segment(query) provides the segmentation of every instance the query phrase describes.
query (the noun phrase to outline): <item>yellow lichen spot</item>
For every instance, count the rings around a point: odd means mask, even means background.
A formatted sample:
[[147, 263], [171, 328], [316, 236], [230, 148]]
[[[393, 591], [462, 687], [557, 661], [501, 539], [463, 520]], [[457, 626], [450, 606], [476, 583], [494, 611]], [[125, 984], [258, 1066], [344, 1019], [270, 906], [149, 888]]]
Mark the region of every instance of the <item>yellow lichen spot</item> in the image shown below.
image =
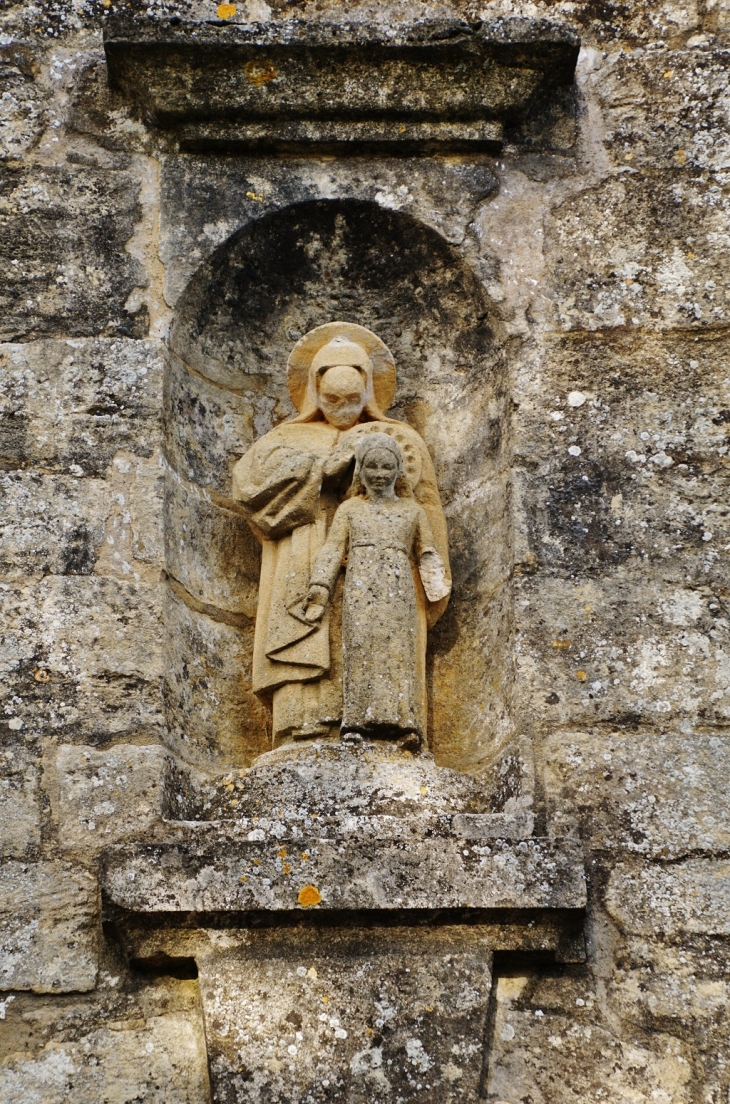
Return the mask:
[[585, 604], [584, 607], [584, 612], [588, 614], [592, 613], [593, 611], [593, 607], [589, 604]]
[[323, 1004], [324, 1002], [325, 1004], [329, 1002], [329, 997], [325, 995], [325, 996], [322, 997]]
[[674, 158], [677, 164], [681, 166], [685, 164], [687, 160], [686, 152], [682, 149], [677, 149], [674, 154]]
[[625, 161], [629, 161], [633, 160], [633, 153], [631, 152], [627, 152], [624, 156]]
[[33, 675], [34, 681], [44, 684], [50, 681], [51, 676], [49, 672], [45, 669], [39, 668], [34, 671]]
[[248, 878], [247, 876], [241, 876], [240, 880], [242, 883], [247, 882]]
[[282, 847], [277, 853], [278, 857], [281, 858], [285, 858], [287, 854], [286, 847]]
[[307, 970], [307, 976], [313, 979], [318, 979], [318, 973], [315, 967], [313, 966]]
[[283, 874], [287, 875], [291, 873], [291, 867], [288, 863], [284, 863], [282, 866], [282, 870]]
[[422, 785], [421, 787], [420, 785], [419, 791], [422, 796], [426, 796], [428, 794], [428, 790], [427, 787]]
[[312, 885], [305, 885], [299, 892], [298, 897], [298, 901], [301, 906], [305, 908], [317, 906], [322, 901], [322, 897], [318, 889]]
[[577, 679], [583, 682], [587, 681], [587, 672], [584, 670], [577, 670], [576, 675]]
[[102, 6], [105, 8], [109, 8], [111, 5], [111, 0], [102, 0]]
[[400, 124], [402, 125], [399, 125], [398, 129], [400, 133], [405, 133], [407, 129], [406, 125]]
[[557, 639], [553, 639], [553, 647], [563, 650], [570, 648], [570, 640]]
[[309, 856], [307, 852], [306, 851], [301, 853], [301, 857], [303, 861], [308, 862], [310, 857]]
[[253, 861], [253, 865], [258, 866], [260, 865], [259, 860], [255, 859]]
[[668, 70], [663, 73], [663, 79], [671, 79], [674, 75], [674, 71], [672, 70]]
[[237, 10], [235, 5], [228, 3], [221, 3], [217, 8], [217, 17], [222, 20], [227, 20], [236, 15]]
[[246, 197], [254, 201], [261, 202], [265, 199], [263, 194], [258, 194], [253, 191], [246, 191]]
[[273, 80], [277, 74], [276, 68], [269, 62], [251, 60], [246, 65], [244, 70], [247, 80], [252, 84], [256, 86], [260, 86]]

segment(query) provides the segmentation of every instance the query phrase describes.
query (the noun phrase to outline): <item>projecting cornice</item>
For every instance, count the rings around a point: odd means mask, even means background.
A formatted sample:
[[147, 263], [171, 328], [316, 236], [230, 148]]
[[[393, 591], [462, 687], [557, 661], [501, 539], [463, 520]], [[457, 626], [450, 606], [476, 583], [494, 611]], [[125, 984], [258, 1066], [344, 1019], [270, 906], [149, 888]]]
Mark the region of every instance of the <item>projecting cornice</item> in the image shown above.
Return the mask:
[[580, 39], [571, 29], [551, 22], [515, 19], [473, 24], [457, 20], [428, 21], [395, 28], [299, 21], [248, 25], [220, 21], [206, 22], [141, 15], [110, 16], [104, 38], [110, 82], [130, 99], [149, 125], [175, 131], [183, 148], [298, 148], [310, 146], [459, 147], [499, 147], [505, 125], [518, 124], [540, 103], [573, 80]]

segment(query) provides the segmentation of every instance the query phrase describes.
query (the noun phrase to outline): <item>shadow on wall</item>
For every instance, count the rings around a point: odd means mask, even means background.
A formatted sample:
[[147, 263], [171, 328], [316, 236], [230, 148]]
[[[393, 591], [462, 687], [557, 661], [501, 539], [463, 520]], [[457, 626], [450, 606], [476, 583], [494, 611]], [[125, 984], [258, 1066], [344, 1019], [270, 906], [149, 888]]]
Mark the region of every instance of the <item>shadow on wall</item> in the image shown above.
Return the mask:
[[258, 547], [229, 491], [232, 466], [256, 438], [293, 413], [286, 386], [286, 361], [292, 345], [305, 331], [336, 318], [374, 329], [392, 349], [398, 369], [398, 391], [390, 414], [408, 422], [423, 435], [433, 457], [449, 524], [454, 590], [450, 607], [430, 639], [431, 748], [441, 764], [469, 770], [488, 760], [507, 735], [511, 660], [510, 548], [505, 440], [508, 416], [504, 358], [485, 291], [457, 251], [431, 229], [408, 215], [359, 201], [317, 201], [296, 204], [248, 224], [221, 246], [194, 276], [176, 307], [166, 392], [166, 436], [169, 467], [165, 515], [170, 647], [166, 692], [172, 747], [187, 761], [214, 769], [245, 765], [270, 746], [266, 711], [251, 693], [250, 672], [259, 565]]

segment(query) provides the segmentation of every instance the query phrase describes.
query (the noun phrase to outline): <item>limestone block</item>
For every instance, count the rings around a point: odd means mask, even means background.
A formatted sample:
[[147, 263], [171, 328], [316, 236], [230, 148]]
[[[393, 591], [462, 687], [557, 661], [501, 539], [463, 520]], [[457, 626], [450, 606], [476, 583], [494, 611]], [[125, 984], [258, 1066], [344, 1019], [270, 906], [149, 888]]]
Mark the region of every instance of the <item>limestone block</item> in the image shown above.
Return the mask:
[[164, 531], [163, 508], [164, 486], [164, 464], [159, 451], [147, 458], [120, 451], [115, 456], [108, 472], [106, 488], [110, 508], [106, 523], [105, 534], [94, 569], [97, 574], [116, 576], [120, 578], [153, 583], [158, 581], [164, 564]]
[[172, 472], [168, 472], [165, 491], [165, 541], [167, 570], [196, 600], [219, 609], [251, 618], [256, 616], [261, 555], [259, 545], [242, 513], [231, 503], [231, 509], [213, 500], [195, 484], [181, 482]]
[[18, 266], [6, 266], [0, 288], [3, 321], [2, 340], [12, 341], [55, 336], [60, 332], [75, 337], [111, 332], [120, 336], [145, 337], [148, 324], [146, 307], [134, 314], [126, 310], [126, 302], [134, 288], [146, 282], [141, 267], [125, 249], [137, 222], [140, 182], [132, 173], [66, 163], [15, 170], [6, 192], [0, 230], [3, 251], [19, 260]]
[[175, 842], [116, 846], [105, 855], [104, 887], [111, 900], [125, 909], [142, 912], [270, 911], [319, 910], [374, 910], [455, 908], [510, 909], [560, 909], [582, 911], [586, 902], [582, 853], [575, 841], [539, 839], [512, 840], [441, 838], [435, 848], [432, 838], [388, 839], [365, 836], [345, 841], [318, 837], [317, 833], [289, 840], [285, 828], [279, 838], [267, 838], [263, 830], [252, 829], [243, 840], [234, 829], [223, 825], [214, 839], [207, 825], [180, 831]]
[[570, 978], [555, 980], [549, 988], [534, 978], [514, 976], [498, 978], [487, 1092], [490, 1100], [527, 1104], [531, 1101], [549, 1101], [553, 1104], [596, 1104], [603, 1100], [688, 1104], [693, 1099], [691, 1050], [670, 1034], [653, 1033], [649, 1041], [638, 1042], [601, 1022], [590, 983], [578, 985]]
[[[225, 158], [170, 158], [163, 163], [160, 255], [166, 268], [166, 301], [175, 303], [202, 261], [207, 260], [213, 250], [244, 224], [285, 205], [325, 197], [366, 200], [407, 209], [449, 241], [460, 242], [478, 204], [495, 192], [497, 181], [488, 164], [417, 157], [388, 158], [370, 161], [366, 175], [358, 163], [341, 158], [335, 171], [307, 158], [283, 161], [277, 156], [261, 155], [230, 160]], [[264, 380], [253, 371], [248, 379], [256, 391]], [[300, 319], [294, 314], [288, 320], [288, 328], [297, 332]], [[271, 424], [257, 428], [258, 435], [271, 428]], [[398, 356], [399, 367], [408, 361]], [[283, 407], [277, 414], [277, 420], [284, 415]]]
[[141, 836], [152, 825], [163, 819], [172, 757], [160, 746], [151, 745], [143, 746], [119, 744], [107, 751], [97, 751], [89, 747], [65, 745], [59, 748], [55, 758], [56, 789], [53, 804], [61, 848], [67, 852], [90, 856], [112, 843]]
[[5, 723], [13, 731], [59, 730], [92, 736], [128, 731], [144, 726], [157, 727], [162, 723], [161, 677], [163, 669], [162, 647], [164, 638], [157, 586], [94, 577], [51, 577], [21, 581], [0, 591], [0, 616], [6, 629], [0, 659], [0, 670], [6, 703]]
[[92, 1101], [113, 1104], [134, 1104], [143, 1100], [147, 1104], [209, 1104], [210, 1098], [204, 1041], [201, 1031], [185, 1016], [171, 1014], [149, 1018], [139, 1030], [102, 1028], [49, 1043], [39, 1054], [31, 1056], [14, 1055], [0, 1070], [0, 1096], [7, 1101], [26, 1101], [33, 1104], [88, 1104]]
[[0, 748], [0, 856], [4, 858], [19, 859], [31, 857], [41, 843], [40, 824], [39, 774], [36, 756], [20, 745], [11, 745]]
[[[730, 404], [730, 384], [723, 366], [729, 350], [725, 336], [711, 333], [697, 338], [643, 334], [640, 341], [627, 334], [610, 341], [596, 334], [552, 342], [549, 354], [539, 366], [526, 360], [519, 372], [520, 407], [515, 422], [516, 448], [535, 475], [525, 476], [522, 508], [537, 563], [561, 570], [592, 571], [623, 563], [655, 564], [684, 582], [688, 573], [699, 582], [720, 581], [722, 552], [730, 537], [728, 522], [727, 410]], [[651, 388], [646, 387], [647, 372], [653, 380]]]
[[578, 817], [582, 837], [589, 847], [605, 850], [626, 850], [640, 853], [652, 858], [674, 860], [692, 853], [727, 851], [730, 845], [730, 821], [717, 797], [730, 789], [730, 749], [724, 739], [702, 733], [644, 733], [640, 730], [597, 736], [586, 733], [552, 733], [544, 747], [544, 785], [549, 804], [551, 830], [564, 835], [567, 818]]
[[359, 1104], [390, 1099], [427, 1104], [447, 1104], [476, 1099], [482, 1067], [482, 1041], [491, 981], [489, 943], [482, 928], [444, 928], [332, 929], [324, 943], [321, 932], [300, 929], [295, 943], [281, 931], [209, 932], [210, 946], [199, 958], [201, 999], [206, 1020], [214, 1098], [224, 1100], [265, 1100], [274, 1104], [287, 1104], [296, 1098]]
[[729, 150], [725, 124], [726, 110], [723, 100], [725, 92], [723, 61], [720, 53], [707, 38], [687, 50], [665, 48], [646, 52], [636, 56], [621, 51], [610, 57], [601, 69], [596, 89], [607, 127], [607, 139], [615, 164], [643, 171], [672, 170], [678, 180], [682, 170], [721, 171], [726, 168]]
[[522, 709], [542, 725], [581, 729], [598, 721], [613, 724], [649, 723], [659, 727], [675, 727], [680, 723], [726, 723], [730, 713], [730, 644], [723, 598], [711, 588], [701, 590], [665, 584], [654, 576], [637, 579], [624, 574], [571, 580], [535, 576], [519, 579], [516, 693]]
[[19, 577], [37, 574], [87, 574], [92, 571], [105, 533], [107, 519], [111, 506], [108, 486], [103, 480], [74, 478], [69, 476], [50, 476], [27, 472], [13, 472], [0, 476], [0, 494], [3, 500], [3, 522], [0, 528], [0, 570], [4, 576]]
[[12, 469], [36, 465], [76, 475], [104, 475], [116, 453], [124, 450], [149, 457], [161, 441], [161, 414], [164, 356], [164, 346], [158, 340], [90, 339], [32, 341], [2, 346], [0, 358], [0, 455], [3, 467]]
[[726, 324], [730, 307], [718, 289], [718, 274], [728, 262], [726, 235], [728, 201], [719, 190], [669, 172], [663, 177], [652, 175], [652, 186], [639, 176], [610, 176], [605, 182], [567, 200], [553, 212], [546, 230], [546, 246], [558, 263], [551, 269], [558, 324], [565, 330], [589, 330], [638, 325], [653, 327]]
[[89, 872], [58, 860], [31, 864], [9, 862], [0, 868], [0, 988], [53, 993], [91, 990], [96, 982], [99, 914], [99, 892], [96, 878]]
[[244, 395], [221, 389], [188, 370], [174, 354], [170, 359], [166, 382], [165, 408], [166, 454], [172, 467], [183, 478], [223, 495], [231, 496], [231, 468], [253, 442], [255, 435], [271, 428], [271, 414], [274, 404], [257, 385], [255, 377], [250, 380], [250, 387]]
[[34, 147], [47, 123], [47, 96], [37, 80], [40, 59], [36, 53], [26, 45], [16, 42], [3, 47], [5, 74], [3, 82], [4, 93], [0, 109], [2, 119], [0, 151], [0, 158], [4, 161], [19, 161]]
[[242, 615], [228, 615], [198, 608], [182, 589], [170, 582], [167, 589], [165, 612], [168, 646], [166, 654], [165, 699], [172, 748], [186, 761], [206, 767], [245, 766], [258, 754], [270, 749], [266, 711], [251, 690], [253, 624]]
[[631, 937], [626, 940], [621, 960], [614, 972], [611, 984], [611, 997], [623, 1018], [650, 1030], [665, 1028], [671, 1023], [674, 1031], [685, 1029], [717, 1037], [712, 1041], [718, 1044], [723, 1036], [726, 1046], [729, 1027], [727, 1013], [730, 994], [730, 980], [727, 975], [727, 957], [723, 939], [705, 940], [699, 951], [686, 940], [677, 945]]
[[730, 932], [730, 865], [726, 860], [697, 858], [667, 867], [636, 863], [618, 863], [612, 871], [605, 895], [607, 911], [625, 933], [676, 937], [695, 934], [727, 936]]

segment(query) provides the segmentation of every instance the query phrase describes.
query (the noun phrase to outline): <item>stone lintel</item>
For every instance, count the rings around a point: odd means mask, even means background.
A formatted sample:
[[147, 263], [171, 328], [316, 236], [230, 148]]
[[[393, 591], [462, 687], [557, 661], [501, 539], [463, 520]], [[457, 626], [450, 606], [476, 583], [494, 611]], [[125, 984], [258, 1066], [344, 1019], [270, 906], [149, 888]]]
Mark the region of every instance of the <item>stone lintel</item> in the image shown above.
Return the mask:
[[111, 83], [135, 103], [147, 123], [164, 128], [184, 128], [179, 135], [183, 148], [293, 148], [325, 143], [338, 147], [372, 145], [495, 147], [500, 142], [502, 124], [523, 120], [535, 102], [558, 87], [572, 84], [580, 39], [570, 28], [543, 20], [516, 19], [470, 24], [460, 20], [421, 21], [392, 30], [358, 23], [340, 25], [297, 20], [259, 24], [151, 17], [133, 8], [108, 20], [104, 44]]
[[114, 905], [139, 913], [282, 911], [487, 909], [526, 910], [583, 910], [587, 901], [580, 842], [570, 839], [533, 838], [524, 840], [439, 838], [385, 839], [238, 839], [221, 835], [216, 845], [196, 839], [192, 830], [187, 841], [114, 847], [104, 854], [103, 888]]

